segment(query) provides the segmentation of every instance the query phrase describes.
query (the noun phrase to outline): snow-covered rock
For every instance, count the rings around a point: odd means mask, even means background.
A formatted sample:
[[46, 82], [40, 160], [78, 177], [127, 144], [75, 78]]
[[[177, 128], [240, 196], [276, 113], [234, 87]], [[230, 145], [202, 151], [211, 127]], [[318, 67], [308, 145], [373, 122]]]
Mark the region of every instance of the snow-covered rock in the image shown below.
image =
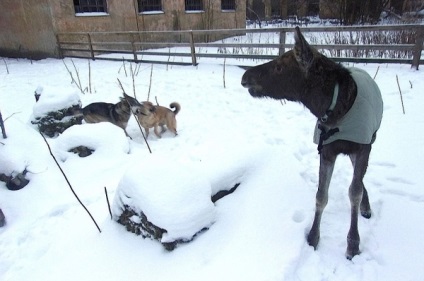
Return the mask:
[[[214, 205], [211, 200], [211, 184], [193, 164], [159, 154], [155, 154], [145, 158], [135, 165], [129, 168], [121, 180], [117, 189], [113, 206], [114, 219], [127, 227], [127, 230], [143, 236], [158, 240], [169, 250], [173, 250], [178, 243], [191, 241], [198, 233], [210, 227], [215, 222], [215, 212]], [[158, 170], [162, 171], [162, 176], [158, 176]]]
[[120, 128], [108, 122], [102, 122], [100, 123], [86, 124], [76, 125], [69, 128], [55, 139], [54, 146], [54, 152], [62, 161], [66, 161], [66, 159], [75, 153], [75, 149], [82, 147], [84, 147], [91, 151], [100, 157], [108, 156], [113, 157], [122, 153], [126, 154], [130, 151], [128, 140], [123, 130]]

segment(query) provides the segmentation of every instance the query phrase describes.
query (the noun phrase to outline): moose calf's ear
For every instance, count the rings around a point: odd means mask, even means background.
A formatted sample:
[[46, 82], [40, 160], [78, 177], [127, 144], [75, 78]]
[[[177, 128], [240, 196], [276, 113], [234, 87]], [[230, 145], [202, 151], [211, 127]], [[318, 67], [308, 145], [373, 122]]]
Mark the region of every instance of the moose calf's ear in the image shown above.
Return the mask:
[[304, 67], [307, 69], [311, 66], [312, 62], [313, 62], [314, 56], [313, 50], [305, 39], [300, 30], [299, 27], [296, 27], [294, 36], [295, 40], [295, 45], [293, 50], [296, 58], [299, 63]]

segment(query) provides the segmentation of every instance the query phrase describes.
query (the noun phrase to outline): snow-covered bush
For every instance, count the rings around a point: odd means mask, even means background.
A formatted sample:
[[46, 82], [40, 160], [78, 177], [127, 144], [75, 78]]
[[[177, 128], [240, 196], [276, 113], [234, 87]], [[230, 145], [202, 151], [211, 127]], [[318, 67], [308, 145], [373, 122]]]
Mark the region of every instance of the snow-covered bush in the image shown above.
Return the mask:
[[36, 93], [40, 95], [38, 102], [34, 105], [33, 112], [30, 122], [38, 127], [38, 130], [42, 133], [50, 137], [55, 137], [57, 136], [71, 126], [77, 124], [81, 124], [83, 117], [81, 114], [77, 114], [81, 108], [81, 104], [78, 93], [72, 92], [67, 92], [62, 90], [55, 92], [50, 92], [43, 93], [39, 86]]

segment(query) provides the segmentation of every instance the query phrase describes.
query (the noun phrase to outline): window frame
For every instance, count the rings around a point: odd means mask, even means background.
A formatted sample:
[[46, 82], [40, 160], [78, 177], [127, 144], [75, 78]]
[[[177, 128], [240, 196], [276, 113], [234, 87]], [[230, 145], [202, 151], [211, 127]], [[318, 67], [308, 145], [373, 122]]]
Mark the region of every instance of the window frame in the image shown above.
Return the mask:
[[[234, 0], [221, 0], [221, 10], [227, 12], [227, 11], [231, 11], [232, 12], [236, 10], [236, 1]], [[229, 7], [230, 6], [232, 7]]]
[[73, 0], [75, 14], [78, 15], [84, 14], [89, 15], [98, 14], [103, 15], [107, 15], [108, 13], [108, 9], [107, 0]]
[[191, 13], [196, 12], [204, 12], [204, 5], [203, 0], [185, 0], [184, 2], [184, 6], [185, 12]]
[[[162, 13], [163, 13], [163, 5], [162, 0], [137, 0], [137, 3], [138, 13], [143, 14]], [[141, 2], [148, 2], [148, 5], [146, 6], [152, 6], [150, 9], [143, 9], [143, 3]], [[160, 8], [156, 8], [154, 6], [156, 6]], [[154, 3], [155, 2], [157, 3]]]

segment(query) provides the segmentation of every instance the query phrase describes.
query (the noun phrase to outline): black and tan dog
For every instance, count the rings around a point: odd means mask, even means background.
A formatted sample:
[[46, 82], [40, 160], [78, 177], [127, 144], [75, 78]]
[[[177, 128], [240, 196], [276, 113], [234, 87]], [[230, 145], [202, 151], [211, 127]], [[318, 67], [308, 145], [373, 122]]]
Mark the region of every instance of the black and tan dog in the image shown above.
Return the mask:
[[124, 93], [124, 97], [121, 97], [119, 102], [115, 104], [102, 102], [98, 102], [92, 103], [84, 107], [81, 111], [83, 118], [86, 123], [90, 123], [109, 122], [117, 126], [122, 128], [127, 136], [131, 138], [126, 131], [127, 125], [132, 113], [133, 112], [139, 116], [141, 116], [149, 114], [148, 110], [134, 98], [129, 96]]
[[[139, 111], [137, 115], [140, 125], [145, 129], [146, 137], [147, 138], [149, 134], [149, 129], [153, 127], [155, 135], [159, 138], [161, 138], [162, 133], [166, 131], [165, 125], [171, 131], [177, 136], [177, 127], [176, 116], [181, 108], [180, 104], [176, 102], [171, 103], [170, 107], [174, 109], [173, 112], [171, 109], [161, 106], [154, 106], [150, 101], [146, 101], [141, 103], [146, 111]], [[159, 125], [161, 128], [161, 132], [158, 131]]]

